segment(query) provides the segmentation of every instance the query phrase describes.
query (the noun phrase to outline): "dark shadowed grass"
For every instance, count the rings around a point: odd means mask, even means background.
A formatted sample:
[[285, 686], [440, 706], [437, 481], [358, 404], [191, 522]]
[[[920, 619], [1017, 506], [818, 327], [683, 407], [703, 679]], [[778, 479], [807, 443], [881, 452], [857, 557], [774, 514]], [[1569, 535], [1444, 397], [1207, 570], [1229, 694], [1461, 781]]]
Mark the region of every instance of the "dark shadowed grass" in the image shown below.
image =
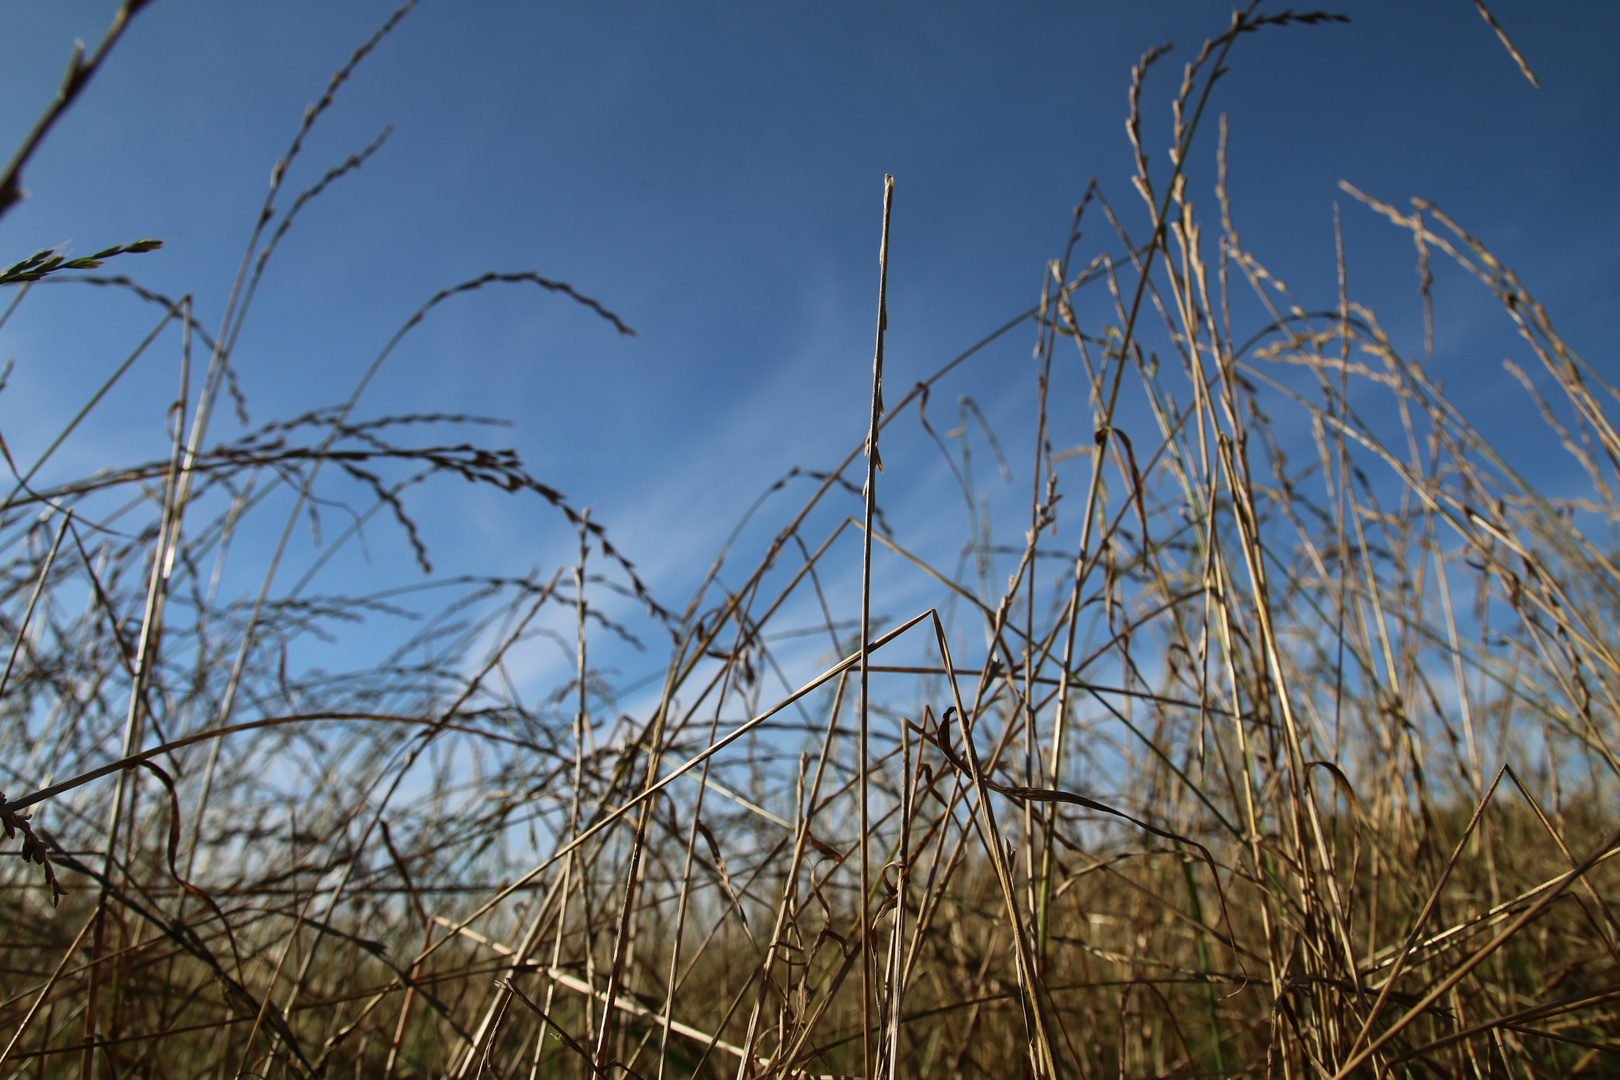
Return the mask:
[[[795, 473], [750, 513], [781, 513], [763, 551], [728, 544], [687, 602], [666, 607], [600, 525], [509, 452], [471, 441], [475, 417], [365, 415], [360, 395], [402, 337], [461, 292], [531, 284], [628, 333], [604, 304], [539, 273], [491, 273], [433, 295], [380, 349], [349, 401], [222, 439], [211, 426], [259, 280], [297, 211], [376, 147], [342, 164], [280, 212], [281, 183], [310, 126], [407, 5], [337, 73], [284, 158], [216, 330], [177, 301], [47, 252], [5, 271], [11, 311], [38, 282], [132, 288], [158, 315], [147, 347], [181, 359], [168, 456], [47, 482], [46, 460], [18, 461], [0, 515], [0, 620], [9, 649], [0, 692], [4, 830], [24, 858], [5, 860], [1, 1072], [9, 1076], [1237, 1076], [1552, 1076], [1613, 1073], [1620, 997], [1616, 894], [1620, 439], [1605, 410], [1615, 391], [1565, 343], [1516, 275], [1435, 205], [1398, 208], [1346, 186], [1352, 212], [1412, 235], [1426, 303], [1435, 272], [1468, 274], [1500, 301], [1517, 361], [1492, 377], [1525, 400], [1523, 444], [1498, 453], [1443, 394], [1425, 349], [1400, 346], [1352, 296], [1341, 247], [1337, 296], [1295, 298], [1244, 245], [1225, 188], [1225, 124], [1210, 96], [1250, 32], [1308, 34], [1332, 17], [1244, 8], [1186, 64], [1172, 99], [1170, 172], [1151, 169], [1139, 111], [1159, 48], [1144, 55], [1130, 87], [1134, 212], [1091, 186], [1044, 277], [1042, 302], [905, 392], [882, 388], [883, 300], [867, 435], [830, 468]], [[329, 559], [390, 518], [425, 575], [431, 558], [417, 528], [453, 479], [541, 502], [578, 546], [572, 563], [525, 574], [422, 578], [362, 596], [325, 584]], [[960, 427], [940, 432], [925, 411], [1003, 334], [1035, 333], [1028, 461], [1010, 460], [971, 397], [959, 398]], [[893, 513], [913, 476], [878, 471], [881, 448], [908, 424], [939, 449], [968, 510], [966, 536], [940, 543], [960, 504]], [[600, 657], [631, 639], [664, 658], [661, 682], [624, 687]], [[547, 639], [570, 655], [566, 678], [537, 690], [513, 670], [524, 647]], [[1512, 462], [1545, 450], [1569, 461], [1557, 499], [1525, 479]], [[1011, 518], [980, 496], [992, 471], [1028, 485], [1029, 499]], [[1187, 167], [1217, 161], [1213, 218], [1196, 212]], [[320, 554], [294, 566], [288, 538], [308, 521], [326, 521]], [[146, 241], [97, 253], [133, 271]]]

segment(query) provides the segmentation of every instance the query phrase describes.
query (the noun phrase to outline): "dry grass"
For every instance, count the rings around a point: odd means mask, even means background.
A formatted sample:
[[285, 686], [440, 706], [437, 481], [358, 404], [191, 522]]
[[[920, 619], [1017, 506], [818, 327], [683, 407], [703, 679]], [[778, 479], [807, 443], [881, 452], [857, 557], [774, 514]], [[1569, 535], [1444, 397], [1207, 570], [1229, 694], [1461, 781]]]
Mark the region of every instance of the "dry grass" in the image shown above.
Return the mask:
[[[1038, 309], [1002, 328], [1038, 330], [1028, 502], [1000, 547], [974, 490], [971, 420], [936, 441], [964, 494], [971, 525], [954, 565], [927, 562], [939, 520], [885, 525], [876, 449], [974, 358], [971, 351], [894, 401], [882, 399], [882, 300], [869, 436], [816, 481], [750, 569], [724, 554], [679, 611], [660, 608], [603, 530], [506, 453], [432, 435], [461, 417], [356, 418], [355, 400], [221, 442], [208, 435], [259, 275], [306, 196], [276, 212], [287, 154], [217, 335], [192, 320], [191, 304], [146, 294], [184, 360], [169, 457], [42, 487], [23, 461], [0, 512], [0, 619], [11, 648], [0, 690], [5, 787], [4, 823], [25, 857], [4, 861], [4, 1075], [161, 1076], [1085, 1076], [1613, 1075], [1620, 1045], [1615, 852], [1620, 583], [1611, 531], [1620, 511], [1620, 438], [1605, 409], [1615, 392], [1562, 341], [1515, 275], [1437, 208], [1415, 200], [1409, 213], [1350, 192], [1415, 240], [1423, 263], [1452, 263], [1500, 299], [1526, 370], [1509, 368], [1584, 489], [1556, 500], [1523, 481], [1344, 287], [1317, 310], [1287, 294], [1241, 241], [1222, 184], [1207, 233], [1181, 170], [1193, 155], [1225, 155], [1206, 108], [1213, 79], [1247, 32], [1314, 20], [1246, 10], [1190, 62], [1174, 99], [1173, 171], [1152, 175], [1137, 113], [1148, 53], [1131, 89], [1135, 176], [1151, 231], [1132, 237], [1097, 188], [1087, 193]], [[441, 475], [543, 499], [579, 537], [576, 564], [526, 578], [464, 578], [359, 597], [318, 592], [324, 553], [297, 582], [277, 572], [291, 533], [314, 506], [370, 502], [324, 551], [343, 549], [377, 513], [411, 525]], [[630, 596], [670, 651], [660, 694], [638, 715], [619, 715], [594, 656]], [[376, 664], [344, 673], [289, 664], [300, 643], [438, 594], [452, 597]], [[538, 634], [560, 640], [575, 658], [570, 680], [526, 701], [503, 661]], [[766, 692], [807, 610], [836, 657], [791, 695]], [[279, 536], [256, 595], [220, 598], [234, 539]], [[399, 333], [458, 292], [508, 281], [540, 285], [627, 329], [602, 305], [538, 275], [490, 275], [435, 296]], [[886, 593], [921, 576], [941, 595], [936, 608], [883, 612]], [[38, 258], [7, 279], [18, 303], [35, 283], [92, 268]], [[859, 561], [861, 596], [836, 591]]]

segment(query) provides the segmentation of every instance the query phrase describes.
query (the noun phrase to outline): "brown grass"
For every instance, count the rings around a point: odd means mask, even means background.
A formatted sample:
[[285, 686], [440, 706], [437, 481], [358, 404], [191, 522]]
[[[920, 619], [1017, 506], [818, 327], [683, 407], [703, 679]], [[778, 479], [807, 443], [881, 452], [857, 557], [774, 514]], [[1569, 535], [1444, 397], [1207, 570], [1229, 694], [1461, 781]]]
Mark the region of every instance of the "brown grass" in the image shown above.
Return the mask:
[[[1153, 51], [1135, 69], [1130, 129], [1148, 233], [1132, 237], [1099, 188], [1088, 191], [1037, 309], [1001, 328], [1038, 329], [1029, 502], [998, 547], [973, 485], [971, 401], [943, 438], [922, 411], [982, 343], [894, 401], [882, 398], [882, 290], [869, 432], [789, 515], [750, 569], [724, 552], [684, 608], [664, 610], [598, 524], [504, 452], [433, 434], [464, 416], [356, 417], [356, 399], [218, 442], [209, 419], [234, 389], [230, 358], [268, 259], [307, 196], [276, 212], [286, 167], [340, 85], [407, 7], [339, 72], [282, 163], [218, 333], [124, 278], [77, 278], [136, 290], [161, 312], [150, 342], [177, 343], [183, 370], [169, 456], [42, 487], [24, 461], [0, 510], [0, 621], [12, 646], [0, 687], [0, 765], [15, 796], [0, 809], [25, 858], [4, 862], [4, 1076], [504, 1076], [1495, 1076], [1612, 1075], [1620, 1048], [1616, 894], [1620, 576], [1608, 531], [1620, 515], [1620, 437], [1605, 410], [1615, 391], [1567, 346], [1515, 275], [1437, 207], [1414, 199], [1409, 213], [1345, 189], [1417, 242], [1427, 302], [1432, 262], [1457, 266], [1500, 300], [1522, 362], [1501, 376], [1541, 417], [1584, 490], [1556, 500], [1525, 481], [1444, 396], [1426, 359], [1403, 352], [1346, 286], [1315, 309], [1290, 295], [1242, 243], [1225, 192], [1224, 132], [1209, 146], [1211, 85], [1246, 33], [1318, 18], [1244, 10], [1187, 65], [1173, 103], [1172, 172], [1152, 173], [1138, 112]], [[276, 571], [298, 522], [345, 499], [370, 503], [324, 550], [343, 549], [377, 513], [397, 519], [426, 570], [413, 518], [443, 476], [542, 499], [578, 534], [576, 563], [529, 577], [460, 578], [358, 597], [316, 591], [326, 553], [295, 583]], [[925, 560], [939, 521], [885, 523], [882, 497], [913, 480], [877, 470], [879, 444], [914, 406], [964, 492], [971, 527], [953, 566]], [[452, 597], [377, 664], [345, 673], [287, 663], [300, 643], [438, 594]], [[594, 651], [621, 635], [627, 594], [670, 650], [660, 693], [643, 711], [618, 717]], [[575, 658], [570, 679], [532, 701], [518, 694], [504, 660], [539, 634], [561, 641]], [[811, 611], [833, 653], [789, 695], [766, 692], [786, 663], [776, 643]], [[364, 380], [436, 305], [474, 287], [533, 283], [628, 331], [599, 303], [538, 274], [491, 274], [433, 296], [385, 346]], [[256, 595], [222, 600], [216, 583], [245, 530], [276, 540]], [[1196, 154], [1220, 159], [1213, 224], [1197, 214], [1182, 169]], [[14, 295], [87, 269], [43, 254], [9, 278]], [[885, 597], [921, 576], [941, 595], [937, 607], [885, 612]], [[845, 504], [866, 461], [863, 517]], [[860, 597], [835, 589], [860, 563]]]

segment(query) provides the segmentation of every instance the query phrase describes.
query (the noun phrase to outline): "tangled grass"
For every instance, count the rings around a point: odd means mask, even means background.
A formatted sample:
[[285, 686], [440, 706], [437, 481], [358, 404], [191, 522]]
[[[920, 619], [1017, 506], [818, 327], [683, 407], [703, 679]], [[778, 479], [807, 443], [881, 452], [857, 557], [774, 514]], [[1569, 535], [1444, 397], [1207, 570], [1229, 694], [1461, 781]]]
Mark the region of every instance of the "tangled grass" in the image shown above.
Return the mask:
[[[904, 394], [884, 396], [882, 289], [868, 431], [842, 461], [777, 486], [813, 485], [750, 564], [727, 547], [685, 606], [665, 608], [600, 526], [507, 452], [466, 442], [467, 416], [359, 417], [355, 398], [221, 442], [210, 431], [215, 408], [236, 394], [230, 361], [260, 278], [297, 212], [368, 150], [277, 211], [288, 164], [350, 73], [409, 6], [340, 69], [280, 164], [218, 334], [178, 301], [48, 252], [0, 274], [15, 307], [38, 282], [72, 280], [133, 290], [161, 313], [146, 347], [179, 339], [182, 367], [169, 456], [43, 486], [21, 461], [0, 511], [0, 622], [10, 649], [0, 686], [3, 827], [23, 858], [5, 860], [3, 1074], [22, 1076], [970, 1076], [1542, 1076], [1613, 1073], [1620, 990], [1614, 914], [1620, 585], [1620, 437], [1605, 410], [1616, 391], [1564, 342], [1515, 274], [1437, 207], [1415, 200], [1408, 212], [1346, 189], [1416, 241], [1427, 299], [1432, 263], [1450, 262], [1498, 298], [1525, 364], [1507, 369], [1582, 489], [1555, 499], [1523, 479], [1444, 395], [1426, 358], [1404, 352], [1345, 286], [1316, 310], [1287, 292], [1241, 240], [1225, 190], [1225, 118], [1216, 137], [1218, 218], [1206, 236], [1183, 170], [1207, 146], [1211, 90], [1246, 34], [1325, 19], [1247, 7], [1188, 64], [1173, 100], [1171, 174], [1151, 171], [1138, 110], [1155, 49], [1134, 69], [1129, 130], [1149, 232], [1133, 237], [1095, 184], [1046, 275], [1042, 302]], [[445, 477], [542, 500], [579, 539], [575, 562], [535, 575], [454, 577], [358, 596], [320, 591], [321, 569], [377, 514], [394, 517], [427, 572], [414, 517]], [[925, 409], [990, 339], [1035, 329], [1028, 501], [1004, 546], [975, 487], [972, 424], [1002, 453], [970, 398], [955, 431], [936, 433]], [[916, 418], [965, 496], [968, 535], [940, 548], [937, 520], [893, 520], [877, 452]], [[419, 619], [357, 671], [299, 665], [299, 646], [407, 613]], [[635, 632], [669, 650], [657, 694], [626, 697], [592, 656]], [[290, 534], [316, 507], [366, 503], [294, 583], [279, 571]], [[437, 294], [387, 343], [360, 385], [434, 306], [475, 287], [533, 283], [627, 333], [608, 307], [538, 274], [491, 274]], [[570, 650], [570, 678], [535, 694], [518, 685], [506, 662], [539, 635]], [[275, 537], [257, 594], [221, 598], [234, 538]], [[76, 57], [56, 110], [69, 106], [139, 3], [129, 2], [88, 67]], [[887, 599], [922, 582], [939, 601], [897, 612]], [[0, 190], [17, 191], [31, 136]], [[127, 263], [147, 242], [97, 253]]]

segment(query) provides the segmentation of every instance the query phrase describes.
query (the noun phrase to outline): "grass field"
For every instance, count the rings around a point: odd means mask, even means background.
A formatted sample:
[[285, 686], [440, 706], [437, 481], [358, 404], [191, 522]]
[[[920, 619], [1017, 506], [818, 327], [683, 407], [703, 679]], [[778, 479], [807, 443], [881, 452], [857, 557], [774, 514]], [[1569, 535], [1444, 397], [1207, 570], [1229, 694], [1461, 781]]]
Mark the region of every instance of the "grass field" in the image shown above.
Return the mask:
[[[884, 288], [877, 285], [871, 413], [835, 421], [866, 433], [840, 462], [810, 462], [755, 512], [774, 540], [724, 550], [690, 598], [643, 580], [610, 531], [461, 417], [366, 415], [353, 399], [221, 439], [213, 421], [233, 408], [232, 356], [261, 276], [299, 211], [354, 160], [301, 196], [279, 187], [307, 132], [390, 25], [337, 74], [281, 163], [227, 310], [210, 320], [133, 282], [146, 241], [74, 261], [46, 252], [4, 270], [1, 321], [52, 278], [140, 292], [180, 367], [169, 454], [48, 483], [46, 461], [14, 461], [0, 516], [0, 746], [7, 856], [0, 874], [0, 1075], [109, 1077], [954, 1076], [1108, 1077], [1605, 1076], [1620, 1069], [1617, 782], [1620, 777], [1620, 436], [1607, 412], [1617, 392], [1561, 338], [1516, 274], [1435, 205], [1393, 206], [1347, 187], [1343, 206], [1413, 238], [1427, 306], [1433, 274], [1452, 274], [1496, 299], [1508, 367], [1481, 375], [1523, 401], [1522, 443], [1499, 453], [1444, 395], [1420, 341], [1396, 342], [1355, 298], [1342, 253], [1334, 295], [1293, 296], [1245, 245], [1225, 188], [1226, 122], [1211, 90], [1245, 37], [1319, 19], [1249, 7], [1188, 56], [1143, 55], [1130, 96], [1134, 160], [1090, 190], [1055, 244], [1040, 305], [996, 330], [1037, 340], [1024, 434], [996, 433], [965, 397], [953, 431], [938, 419], [973, 349], [915, 387], [883, 386]], [[415, 525], [451, 480], [540, 501], [578, 546], [575, 561], [528, 576], [418, 577], [357, 597], [322, 576], [326, 553], [292, 575], [280, 565], [290, 537], [323, 511], [325, 553], [363, 542], [366, 521], [391, 522], [427, 572]], [[916, 478], [878, 469], [880, 450], [903, 432], [938, 445], [934, 469], [963, 499], [921, 522], [883, 513]], [[489, 274], [433, 296], [374, 357], [365, 380], [437, 305], [486, 286], [537, 287], [626, 333], [612, 306], [545, 277]], [[574, 657], [557, 686], [523, 687], [506, 660], [541, 636]], [[601, 660], [636, 634], [665, 674], [638, 694], [617, 690]], [[322, 643], [398, 625], [362, 668], [308, 662]], [[1140, 135], [1152, 88], [1173, 98], [1170, 157]], [[1563, 462], [1556, 498], [1513, 468], [1527, 446]], [[999, 471], [1029, 494], [1011, 517], [980, 497]], [[873, 242], [886, 246], [892, 189], [874, 181]], [[117, 33], [64, 84], [67, 108]], [[1213, 193], [1186, 182], [1193, 160], [1219, 168]], [[28, 144], [0, 187], [0, 214], [13, 203]], [[938, 601], [901, 609], [892, 598], [920, 587]], [[1032, 461], [1004, 461], [1000, 442], [1035, 447]]]

